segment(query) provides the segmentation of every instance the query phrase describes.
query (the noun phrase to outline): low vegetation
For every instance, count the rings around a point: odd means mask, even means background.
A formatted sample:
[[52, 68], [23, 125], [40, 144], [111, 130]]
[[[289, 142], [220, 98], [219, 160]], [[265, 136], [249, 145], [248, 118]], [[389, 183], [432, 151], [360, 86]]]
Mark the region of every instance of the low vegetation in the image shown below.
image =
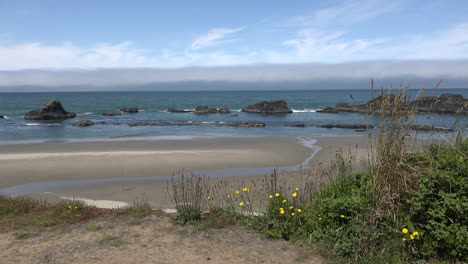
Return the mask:
[[[215, 228], [235, 224], [239, 224], [273, 238], [289, 240], [309, 247], [322, 255], [332, 263], [403, 263], [421, 260], [459, 262], [468, 261], [468, 141], [464, 135], [465, 128], [461, 128], [453, 140], [418, 148], [414, 144], [415, 134], [407, 129], [413, 124], [415, 116], [411, 109], [403, 108], [407, 101], [406, 87], [402, 87], [393, 97], [390, 91], [381, 90], [380, 104], [372, 113], [379, 115], [380, 125], [374, 134], [370, 135], [372, 144], [367, 158], [361, 161], [365, 166], [357, 171], [353, 167], [353, 157], [339, 153], [328, 168], [312, 172], [304, 170], [310, 180], [306, 180], [299, 186], [289, 186], [280, 182], [276, 171], [260, 182], [231, 186], [222, 182], [213, 187], [206, 178], [195, 175], [173, 179], [173, 199], [179, 212], [175, 221], [180, 224], [194, 224], [207, 228]], [[316, 180], [325, 179], [325, 184]]]

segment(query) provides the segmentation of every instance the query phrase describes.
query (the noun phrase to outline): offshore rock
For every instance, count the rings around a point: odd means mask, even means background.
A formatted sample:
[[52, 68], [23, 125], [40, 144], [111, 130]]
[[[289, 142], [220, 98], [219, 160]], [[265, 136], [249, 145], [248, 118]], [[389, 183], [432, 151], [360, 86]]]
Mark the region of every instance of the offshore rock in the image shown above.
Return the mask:
[[373, 126], [368, 124], [363, 124], [341, 125], [336, 125], [329, 124], [325, 125], [322, 125], [317, 127], [328, 128], [334, 128], [351, 129], [369, 129], [373, 128]]
[[101, 114], [104, 116], [112, 116], [123, 115], [121, 113], [107, 112]]
[[139, 109], [135, 107], [126, 107], [128, 108], [124, 108], [120, 109], [121, 112], [126, 113], [138, 113], [139, 111]]
[[464, 98], [463, 95], [457, 94], [444, 93], [440, 97], [432, 96], [428, 96], [417, 99], [409, 103], [406, 103], [400, 100], [398, 96], [391, 94], [380, 96], [363, 104], [354, 105], [347, 103], [340, 103], [332, 107], [328, 107], [316, 112], [329, 113], [349, 112], [358, 113], [377, 113], [380, 109], [383, 101], [386, 109], [383, 110], [391, 110], [394, 105], [399, 104], [399, 108], [403, 111], [407, 110], [417, 112], [415, 113], [444, 114], [451, 114], [468, 115], [468, 99]]
[[261, 122], [228, 122], [223, 124], [226, 126], [230, 126], [243, 127], [265, 127], [265, 123]]
[[68, 112], [64, 109], [60, 101], [56, 100], [51, 100], [40, 108], [29, 112], [24, 116], [24, 119], [31, 120], [45, 120], [64, 119], [76, 117], [76, 113]]
[[228, 114], [232, 112], [226, 107], [224, 107], [220, 109], [219, 108], [218, 113]]
[[94, 125], [95, 123], [90, 120], [81, 120], [77, 122], [75, 122], [74, 121], [73, 126], [81, 127], [85, 127]]
[[203, 106], [199, 105], [200, 106], [197, 106], [194, 112], [196, 114], [211, 114], [218, 113], [218, 109], [214, 108], [209, 108], [208, 106], [204, 105]]
[[269, 114], [279, 114], [290, 113], [294, 112], [289, 108], [287, 104], [284, 100], [281, 100], [277, 101], [271, 101], [273, 102], [264, 101], [248, 106], [240, 111], [245, 112], [252, 113]]

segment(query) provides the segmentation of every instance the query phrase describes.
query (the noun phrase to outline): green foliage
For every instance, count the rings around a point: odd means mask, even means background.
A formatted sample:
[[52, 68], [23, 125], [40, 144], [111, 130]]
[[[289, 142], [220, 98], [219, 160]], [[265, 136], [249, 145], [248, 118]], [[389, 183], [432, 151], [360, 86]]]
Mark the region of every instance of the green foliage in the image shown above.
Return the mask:
[[192, 224], [196, 223], [204, 218], [204, 215], [202, 211], [199, 207], [184, 205], [186, 206], [182, 206], [176, 207], [177, 213], [177, 214], [175, 218], [175, 222], [180, 225]]
[[148, 216], [152, 214], [153, 213], [153, 209], [152, 209], [150, 204], [144, 201], [136, 201], [132, 206], [115, 209], [113, 212], [115, 215], [120, 216], [129, 215], [138, 218], [143, 218]]
[[425, 171], [424, 175], [420, 179], [417, 187], [412, 192], [412, 197], [408, 201], [410, 208], [409, 212], [410, 220], [418, 231], [420, 229], [421, 237], [414, 245], [415, 253], [424, 257], [455, 258], [463, 260], [468, 260], [468, 222], [467, 218], [468, 214], [468, 163], [467, 159], [468, 149], [468, 142], [466, 139], [463, 143], [450, 147], [439, 145], [434, 145], [430, 147], [428, 152], [425, 156], [419, 155], [417, 164], [432, 165], [429, 167], [417, 167]]
[[94, 207], [87, 206], [81, 202], [73, 201], [63, 201], [56, 203], [50, 203], [43, 201], [25, 198], [9, 198], [0, 196], [0, 232], [8, 231], [12, 229], [21, 229], [30, 226], [45, 228], [62, 225], [75, 223], [98, 217], [104, 212]]

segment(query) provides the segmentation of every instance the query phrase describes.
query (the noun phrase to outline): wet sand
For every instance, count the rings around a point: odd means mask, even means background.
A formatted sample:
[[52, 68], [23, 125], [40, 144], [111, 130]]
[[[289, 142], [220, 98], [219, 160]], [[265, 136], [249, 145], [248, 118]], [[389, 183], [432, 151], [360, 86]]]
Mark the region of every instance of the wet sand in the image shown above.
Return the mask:
[[[297, 137], [262, 137], [260, 138], [235, 138], [165, 141], [92, 142], [78, 143], [48, 143], [0, 146], [0, 191], [5, 188], [33, 182], [44, 182], [66, 180], [86, 180], [125, 177], [119, 181], [87, 184], [52, 189], [28, 194], [30, 196], [54, 200], [70, 197], [75, 197], [96, 200], [104, 200], [107, 206], [112, 201], [131, 203], [137, 200], [146, 200], [156, 207], [161, 208], [172, 207], [167, 197], [167, 180], [158, 180], [158, 176], [169, 176], [182, 171], [189, 173], [193, 171], [232, 168], [248, 168], [299, 165], [316, 152], [300, 143]], [[357, 160], [366, 155], [368, 137], [362, 136], [343, 136], [341, 137], [311, 137], [320, 148], [310, 163], [312, 167], [320, 163], [328, 163], [334, 157], [337, 150], [341, 149], [345, 152], [352, 151]], [[264, 176], [260, 175], [239, 176], [225, 179], [232, 182], [251, 181]], [[148, 180], [132, 180], [132, 177], [154, 177]]]

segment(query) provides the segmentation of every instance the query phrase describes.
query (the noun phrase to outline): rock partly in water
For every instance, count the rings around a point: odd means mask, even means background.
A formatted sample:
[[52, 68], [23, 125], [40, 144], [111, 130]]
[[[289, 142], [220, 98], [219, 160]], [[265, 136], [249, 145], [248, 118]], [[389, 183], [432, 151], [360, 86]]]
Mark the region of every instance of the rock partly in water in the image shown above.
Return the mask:
[[369, 129], [373, 128], [373, 126], [368, 124], [363, 124], [341, 125], [336, 125], [329, 124], [325, 125], [322, 125], [317, 127], [328, 128], [334, 128], [351, 129]]
[[135, 107], [126, 107], [128, 108], [124, 108], [120, 109], [121, 112], [126, 113], [138, 113], [139, 111], [139, 109]]
[[211, 114], [218, 113], [218, 109], [214, 108], [209, 108], [208, 106], [204, 105], [202, 106], [197, 106], [194, 112], [196, 114]]
[[283, 126], [294, 127], [302, 127], [303, 128], [307, 126], [304, 124], [288, 124]]
[[414, 125], [409, 127], [409, 129], [413, 130], [422, 131], [447, 131], [445, 132], [455, 131], [455, 130], [451, 128], [439, 127], [432, 126], [426, 125]]
[[271, 101], [273, 102], [264, 101], [248, 106], [240, 111], [245, 112], [252, 113], [269, 114], [277, 114], [292, 113], [293, 111], [289, 108], [288, 108], [287, 104], [284, 100], [281, 100], [277, 101]]
[[229, 115], [234, 117], [239, 115], [236, 113], [232, 113]]
[[85, 127], [94, 125], [95, 123], [90, 120], [81, 120], [77, 122], [75, 122], [74, 121], [73, 126], [81, 127]]
[[174, 113], [189, 113], [194, 111], [191, 110], [186, 110], [173, 108], [169, 108], [168, 107], [167, 112]]
[[220, 109], [219, 108], [218, 113], [228, 114], [232, 112], [226, 107], [224, 107]]
[[188, 126], [197, 125], [197, 123], [186, 123], [168, 122], [131, 122], [133, 123], [128, 123], [128, 126], [132, 127], [135, 126]]
[[229, 126], [244, 127], [265, 127], [265, 123], [261, 122], [228, 122], [224, 123], [225, 126]]
[[414, 101], [409, 104], [411, 108], [414, 108], [416, 112], [423, 113], [451, 114], [468, 115], [468, 99], [464, 98], [463, 95], [457, 94], [443, 93], [439, 98], [432, 96], [423, 97]]
[[6, 118], [2, 115], [0, 115], [0, 119]]
[[121, 113], [107, 112], [101, 114], [104, 116], [114, 116], [123, 115]]
[[373, 99], [363, 104], [354, 105], [347, 103], [339, 103], [333, 107], [328, 107], [324, 109], [316, 111], [318, 112], [325, 113], [353, 112], [354, 113], [373, 113], [379, 110], [382, 104], [383, 104], [389, 107], [395, 104], [399, 99], [396, 95], [392, 94], [383, 95]]
[[45, 120], [64, 119], [76, 117], [76, 113], [68, 112], [64, 109], [60, 101], [56, 100], [51, 100], [40, 108], [29, 112], [24, 116], [24, 119], [31, 120]]
[[459, 94], [455, 94], [443, 93], [440, 97], [430, 96], [420, 98], [410, 103], [402, 102], [398, 96], [391, 94], [377, 97], [363, 104], [354, 105], [347, 103], [340, 103], [333, 107], [328, 107], [316, 112], [329, 113], [349, 112], [358, 113], [375, 113], [381, 110], [382, 103], [389, 111], [394, 106], [398, 104], [400, 109], [409, 111], [413, 110], [418, 113], [454, 114], [468, 115], [468, 100]]

